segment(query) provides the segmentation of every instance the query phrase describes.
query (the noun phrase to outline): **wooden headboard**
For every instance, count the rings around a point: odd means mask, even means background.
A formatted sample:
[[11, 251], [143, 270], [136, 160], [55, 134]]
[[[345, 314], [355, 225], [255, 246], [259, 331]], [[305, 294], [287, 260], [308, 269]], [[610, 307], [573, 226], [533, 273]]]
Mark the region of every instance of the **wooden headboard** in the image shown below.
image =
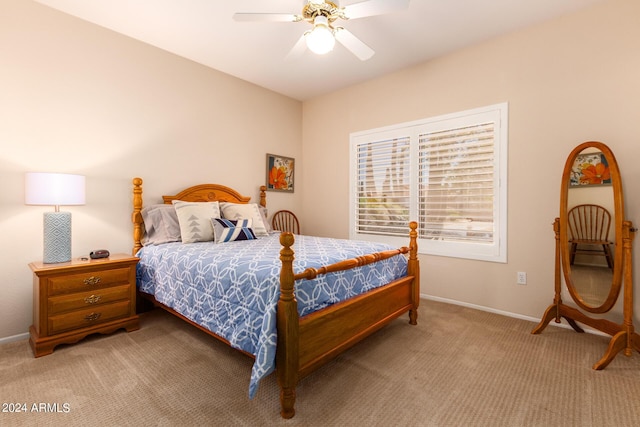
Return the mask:
[[[178, 200], [194, 202], [209, 202], [214, 201], [247, 204], [250, 200], [250, 197], [244, 196], [235, 190], [225, 186], [217, 184], [201, 184], [184, 189], [174, 196], [162, 196], [164, 204], [171, 204], [173, 200]], [[133, 206], [132, 221], [134, 226], [133, 231], [133, 238], [134, 242], [133, 251], [134, 256], [142, 246], [141, 240], [144, 228], [144, 222], [142, 218], [141, 211], [143, 207], [142, 192], [143, 179], [139, 178], [133, 178]], [[260, 205], [266, 208], [266, 186], [260, 186]]]

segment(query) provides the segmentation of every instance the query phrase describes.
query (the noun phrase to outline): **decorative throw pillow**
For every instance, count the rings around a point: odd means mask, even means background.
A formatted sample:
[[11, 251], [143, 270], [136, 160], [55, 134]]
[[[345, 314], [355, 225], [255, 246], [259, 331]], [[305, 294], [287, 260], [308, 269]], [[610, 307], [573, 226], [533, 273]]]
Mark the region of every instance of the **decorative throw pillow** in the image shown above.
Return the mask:
[[259, 212], [260, 212], [263, 223], [265, 226], [267, 233], [271, 233], [273, 230], [271, 224], [267, 219], [268, 215], [268, 211], [266, 207], [258, 206], [259, 208]]
[[217, 218], [211, 218], [214, 232], [214, 241], [217, 243], [229, 242], [238, 240], [253, 240], [257, 238], [251, 228], [252, 222], [250, 219], [236, 220], [232, 220]]
[[244, 219], [252, 219], [252, 228], [256, 236], [268, 236], [268, 233], [257, 204], [238, 204], [225, 202], [220, 205], [223, 218], [235, 220]]
[[220, 218], [219, 202], [187, 202], [175, 200], [173, 202], [179, 222], [182, 242], [187, 243], [206, 241], [213, 241], [213, 227], [211, 222], [211, 218]]
[[179, 222], [174, 206], [169, 204], [159, 204], [146, 207], [142, 209], [141, 213], [144, 223], [146, 233], [143, 239], [143, 245], [156, 245], [165, 243], [181, 241], [181, 236]]

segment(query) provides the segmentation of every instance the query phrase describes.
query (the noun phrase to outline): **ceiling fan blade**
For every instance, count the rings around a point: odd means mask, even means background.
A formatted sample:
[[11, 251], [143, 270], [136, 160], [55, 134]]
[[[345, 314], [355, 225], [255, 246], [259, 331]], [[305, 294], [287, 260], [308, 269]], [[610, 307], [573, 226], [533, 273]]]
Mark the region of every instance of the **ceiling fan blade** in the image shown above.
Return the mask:
[[338, 27], [335, 31], [335, 38], [343, 45], [362, 61], [365, 61], [371, 58], [375, 53], [373, 49], [372, 49], [359, 39], [350, 32], [342, 27]]
[[307, 48], [305, 37], [304, 33], [298, 40], [289, 52], [285, 58], [285, 60], [293, 59], [293, 58], [301, 56], [306, 50]]
[[400, 11], [408, 8], [409, 4], [409, 0], [366, 0], [361, 2], [349, 5], [344, 7], [344, 14], [349, 19], [354, 19], [378, 15]]
[[300, 20], [300, 16], [293, 14], [271, 13], [236, 13], [232, 16], [234, 20], [244, 22], [262, 21], [275, 22], [296, 22]]

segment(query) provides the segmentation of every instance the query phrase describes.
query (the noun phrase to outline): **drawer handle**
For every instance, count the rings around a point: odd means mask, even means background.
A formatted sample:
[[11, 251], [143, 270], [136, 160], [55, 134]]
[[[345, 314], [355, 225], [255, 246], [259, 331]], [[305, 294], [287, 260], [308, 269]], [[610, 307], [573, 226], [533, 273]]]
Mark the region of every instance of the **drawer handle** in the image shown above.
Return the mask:
[[85, 279], [84, 280], [84, 284], [91, 286], [99, 284], [101, 280], [100, 277], [92, 276]]
[[101, 316], [101, 313], [92, 313], [87, 315], [83, 318], [87, 321], [94, 321], [98, 320]]
[[97, 303], [101, 300], [101, 296], [99, 295], [92, 295], [88, 297], [86, 297], [84, 298], [84, 302], [88, 304], [93, 304]]

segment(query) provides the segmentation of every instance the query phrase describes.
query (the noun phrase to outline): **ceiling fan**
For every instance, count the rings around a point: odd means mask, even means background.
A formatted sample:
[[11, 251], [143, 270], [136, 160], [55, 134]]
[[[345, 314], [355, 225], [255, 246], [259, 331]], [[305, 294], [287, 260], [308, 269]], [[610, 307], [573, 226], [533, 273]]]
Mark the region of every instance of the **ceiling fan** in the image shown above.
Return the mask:
[[335, 24], [338, 19], [347, 20], [384, 14], [406, 9], [409, 4], [409, 0], [366, 0], [343, 7], [339, 7], [338, 0], [305, 0], [301, 14], [269, 13], [235, 13], [233, 17], [238, 21], [307, 22], [312, 25], [312, 29], [306, 31], [289, 52], [289, 57], [302, 54], [307, 47], [316, 54], [324, 54], [332, 50], [337, 40], [350, 51], [361, 60], [365, 61], [372, 57], [375, 52], [363, 42], [343, 27]]

